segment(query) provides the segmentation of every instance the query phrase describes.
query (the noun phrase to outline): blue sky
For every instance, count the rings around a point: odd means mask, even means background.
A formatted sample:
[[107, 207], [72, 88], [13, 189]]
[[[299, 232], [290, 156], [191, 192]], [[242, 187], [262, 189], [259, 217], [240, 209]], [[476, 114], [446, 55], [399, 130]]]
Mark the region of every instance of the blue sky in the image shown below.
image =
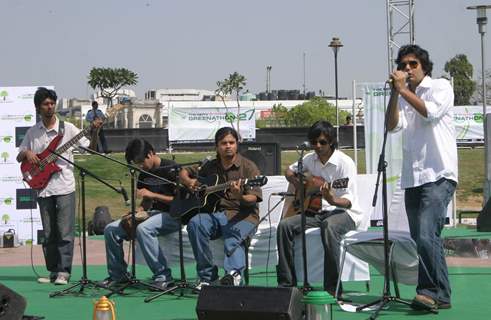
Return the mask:
[[[333, 36], [339, 36], [344, 45], [338, 57], [340, 95], [351, 96], [351, 82], [384, 81], [387, 77], [386, 16], [385, 0], [250, 0], [246, 1], [226, 0], [182, 0], [176, 1], [138, 0], [86, 0], [82, 1], [56, 0], [1, 0], [0, 5], [0, 86], [54, 85], [61, 97], [85, 97], [93, 91], [87, 87], [87, 75], [92, 67], [125, 67], [139, 74], [139, 84], [133, 88], [141, 98], [145, 91], [152, 88], [200, 88], [214, 90], [217, 82], [236, 70], [247, 77], [247, 88], [254, 92], [265, 90], [266, 66], [272, 65], [271, 78], [272, 89], [302, 89], [303, 71], [302, 55], [306, 51], [306, 90], [323, 90], [328, 94], [334, 95], [334, 56], [328, 45]], [[434, 63], [434, 76], [441, 76], [446, 61], [460, 53], [466, 54], [474, 66], [475, 76], [480, 68], [480, 38], [475, 20], [475, 12], [466, 10], [465, 6], [486, 3], [471, 1], [443, 0], [415, 0], [415, 31], [416, 43], [427, 49]], [[486, 50], [489, 58], [491, 38], [486, 34]]]

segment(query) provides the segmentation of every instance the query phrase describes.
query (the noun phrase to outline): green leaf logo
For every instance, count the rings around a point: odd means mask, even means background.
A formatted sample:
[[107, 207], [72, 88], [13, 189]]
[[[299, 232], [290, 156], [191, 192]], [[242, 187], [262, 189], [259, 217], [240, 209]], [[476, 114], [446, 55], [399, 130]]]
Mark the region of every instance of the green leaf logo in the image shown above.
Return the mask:
[[4, 135], [3, 140], [5, 143], [10, 143], [12, 140], [12, 136], [5, 136]]
[[225, 120], [228, 122], [233, 123], [231, 122], [235, 121], [236, 117], [235, 114], [234, 114], [231, 112], [227, 112], [225, 116]]
[[29, 115], [24, 115], [24, 119], [26, 122], [30, 122], [32, 120], [33, 116], [32, 114], [27, 114]]
[[483, 114], [481, 113], [476, 113], [474, 117], [474, 121], [477, 123], [483, 123]]

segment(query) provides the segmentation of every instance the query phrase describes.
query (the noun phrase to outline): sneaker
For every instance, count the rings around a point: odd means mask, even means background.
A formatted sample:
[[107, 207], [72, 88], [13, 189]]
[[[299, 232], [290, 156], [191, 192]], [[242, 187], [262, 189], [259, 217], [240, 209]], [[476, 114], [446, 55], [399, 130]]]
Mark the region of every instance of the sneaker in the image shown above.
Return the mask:
[[108, 277], [103, 280], [99, 282], [98, 281], [98, 285], [105, 288], [113, 288], [115, 287], [124, 285], [128, 283], [128, 279], [126, 278], [121, 279], [119, 280], [115, 280], [110, 277]]
[[225, 286], [240, 286], [241, 284], [241, 277], [240, 272], [236, 271], [237, 270], [232, 270], [231, 272], [220, 279], [220, 285]]
[[170, 280], [155, 280], [150, 283], [152, 287], [151, 288], [150, 290], [153, 291], [163, 291], [170, 288], [174, 286], [174, 282], [171, 278]]
[[194, 289], [196, 292], [200, 292], [204, 286], [210, 286], [210, 282], [206, 281], [200, 280]]
[[411, 308], [415, 310], [424, 310], [432, 312], [433, 311], [438, 309], [438, 305], [436, 301], [432, 298], [428, 296], [424, 295], [417, 294], [415, 298], [413, 300], [411, 304]]
[[54, 284], [57, 285], [67, 285], [69, 281], [69, 276], [67, 276], [63, 274], [60, 273], [54, 281]]
[[38, 283], [43, 284], [47, 284], [52, 283], [56, 280], [56, 276], [55, 278], [47, 277], [39, 277], [37, 280]]

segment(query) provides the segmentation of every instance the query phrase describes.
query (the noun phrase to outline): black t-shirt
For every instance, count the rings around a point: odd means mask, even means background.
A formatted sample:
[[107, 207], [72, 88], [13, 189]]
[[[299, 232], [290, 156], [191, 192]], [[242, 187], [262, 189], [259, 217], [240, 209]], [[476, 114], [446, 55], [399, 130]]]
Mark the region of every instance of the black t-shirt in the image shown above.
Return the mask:
[[[141, 173], [138, 178], [137, 187], [138, 189], [145, 188], [152, 192], [161, 194], [166, 195], [174, 195], [175, 185], [158, 179], [149, 175], [145, 173]], [[161, 158], [161, 162], [159, 167], [148, 171], [149, 172], [173, 182], [176, 180], [175, 173], [168, 168], [167, 169], [163, 168], [177, 164], [174, 161], [166, 159]], [[156, 210], [168, 212], [170, 208], [169, 205], [161, 201], [153, 200], [151, 207], [152, 210]]]

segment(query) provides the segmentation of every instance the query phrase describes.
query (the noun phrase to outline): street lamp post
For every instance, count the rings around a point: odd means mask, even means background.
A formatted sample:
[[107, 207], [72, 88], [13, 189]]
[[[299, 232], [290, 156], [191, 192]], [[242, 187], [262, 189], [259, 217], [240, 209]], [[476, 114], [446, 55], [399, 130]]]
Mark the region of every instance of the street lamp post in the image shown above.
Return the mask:
[[491, 5], [479, 5], [475, 6], [470, 6], [466, 9], [472, 10], [476, 10], [477, 14], [476, 20], [478, 27], [478, 31], [481, 36], [481, 64], [482, 92], [483, 114], [483, 131], [484, 135], [485, 155], [485, 183], [483, 193], [484, 199], [484, 205], [486, 204], [490, 194], [491, 180], [491, 171], [489, 167], [489, 155], [488, 153], [489, 149], [487, 136], [486, 105], [485, 65], [485, 55], [484, 36], [486, 32], [486, 27], [487, 21], [486, 10], [491, 8]]
[[338, 98], [338, 85], [337, 58], [338, 52], [343, 45], [338, 37], [333, 37], [331, 43], [330, 41], [329, 47], [331, 47], [334, 53], [335, 65], [335, 93], [336, 121], [336, 130], [337, 136], [338, 142], [340, 138], [339, 135], [339, 119]]

